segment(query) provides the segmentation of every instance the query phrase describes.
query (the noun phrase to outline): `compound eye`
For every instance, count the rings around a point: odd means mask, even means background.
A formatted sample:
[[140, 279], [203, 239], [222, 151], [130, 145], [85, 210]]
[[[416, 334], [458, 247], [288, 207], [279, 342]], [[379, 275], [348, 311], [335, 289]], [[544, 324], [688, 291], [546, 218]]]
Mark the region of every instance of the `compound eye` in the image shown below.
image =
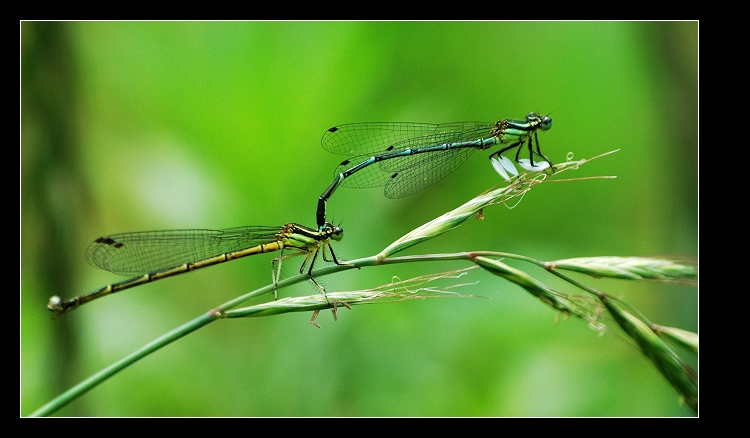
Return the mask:
[[548, 116], [546, 116], [540, 120], [540, 128], [543, 130], [548, 130], [551, 128], [552, 124], [552, 119]]
[[332, 239], [338, 241], [342, 239], [343, 237], [343, 230], [342, 228], [337, 226], [333, 230], [331, 236]]

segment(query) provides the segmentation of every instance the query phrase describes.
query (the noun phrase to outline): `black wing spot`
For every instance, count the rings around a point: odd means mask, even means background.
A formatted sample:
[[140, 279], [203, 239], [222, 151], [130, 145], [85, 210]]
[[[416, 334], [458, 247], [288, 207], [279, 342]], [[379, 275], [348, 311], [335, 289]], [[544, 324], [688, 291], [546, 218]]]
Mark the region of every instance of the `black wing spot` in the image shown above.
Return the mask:
[[119, 248], [125, 245], [121, 242], [116, 241], [109, 237], [101, 237], [97, 239], [96, 239], [94, 243], [111, 246], [115, 248]]

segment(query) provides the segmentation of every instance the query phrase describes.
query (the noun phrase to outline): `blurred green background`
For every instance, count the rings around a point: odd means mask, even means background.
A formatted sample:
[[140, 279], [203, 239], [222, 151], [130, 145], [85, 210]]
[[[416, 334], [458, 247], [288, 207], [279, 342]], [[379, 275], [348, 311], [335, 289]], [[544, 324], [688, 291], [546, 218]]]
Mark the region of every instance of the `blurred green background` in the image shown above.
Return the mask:
[[[564, 176], [617, 175], [616, 179], [547, 184], [535, 188], [512, 211], [499, 205], [486, 210], [484, 221], [469, 220], [459, 228], [401, 254], [487, 250], [506, 251], [546, 260], [584, 256], [698, 255], [697, 22], [21, 22], [21, 415], [26, 415], [85, 378], [177, 326], [226, 301], [270, 282], [270, 254], [255, 256], [133, 289], [95, 302], [52, 321], [45, 305], [52, 294], [70, 297], [122, 279], [85, 263], [84, 249], [95, 237], [119, 232], [177, 228], [225, 228], [244, 225], [281, 225], [289, 221], [314, 226], [316, 203], [343, 157], [327, 153], [319, 144], [325, 130], [337, 124], [372, 121], [456, 122], [522, 118], [531, 111], [552, 115], [554, 128], [539, 135], [543, 151], [555, 162], [621, 150]], [[647, 359], [615, 333], [600, 334], [578, 319], [556, 322], [556, 313], [517, 287], [478, 269], [460, 281], [480, 282], [459, 291], [492, 299], [441, 299], [341, 309], [337, 323], [324, 311], [313, 328], [306, 313], [216, 322], [145, 358], [56, 413], [65, 416], [691, 416], [672, 388]], [[334, 246], [340, 259], [372, 256], [397, 238], [500, 182], [483, 152], [478, 152], [444, 180], [412, 197], [388, 200], [381, 189], [339, 188], [328, 204], [328, 219], [345, 227], [345, 239]], [[579, 278], [634, 305], [653, 322], [698, 332], [698, 294], [694, 287]], [[407, 264], [350, 271], [320, 279], [329, 291], [365, 289], [409, 277], [469, 266], [464, 262]], [[564, 292], [577, 292], [530, 265], [511, 263]], [[306, 282], [281, 291], [282, 296], [315, 294], [315, 286]], [[296, 274], [298, 261], [286, 262], [284, 275]]]

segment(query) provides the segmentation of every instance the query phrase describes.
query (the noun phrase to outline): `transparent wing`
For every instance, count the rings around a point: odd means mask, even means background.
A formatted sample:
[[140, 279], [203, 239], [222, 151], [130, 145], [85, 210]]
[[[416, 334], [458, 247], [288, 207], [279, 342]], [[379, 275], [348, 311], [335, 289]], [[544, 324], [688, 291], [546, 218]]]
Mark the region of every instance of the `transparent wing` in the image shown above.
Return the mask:
[[93, 266], [119, 275], [130, 276], [161, 271], [187, 263], [201, 260], [265, 243], [276, 242], [275, 234], [281, 231], [281, 227], [249, 226], [218, 230], [191, 229], [152, 231], [115, 234], [97, 239], [88, 246], [85, 259]]
[[321, 140], [322, 147], [328, 151], [333, 153], [352, 156], [377, 155], [391, 151], [401, 151], [406, 149], [425, 145], [465, 141], [489, 135], [495, 124], [471, 122], [462, 122], [439, 124], [434, 124], [403, 122], [359, 123], [342, 125], [329, 129], [323, 136]]
[[[384, 159], [377, 164], [363, 168], [342, 181], [342, 186], [362, 188], [388, 185], [387, 193], [388, 197], [400, 197], [417, 192], [440, 180], [461, 165], [475, 149], [471, 148], [426, 151], [422, 149], [447, 145], [453, 145], [490, 137], [494, 124], [470, 122], [460, 122], [436, 125], [415, 123], [368, 123], [344, 125], [328, 131], [323, 138], [323, 147], [332, 152], [348, 154], [359, 154], [341, 163], [334, 172], [334, 177], [374, 156], [393, 155]], [[415, 185], [411, 188], [407, 187], [410, 183]]]
[[476, 149], [455, 149], [428, 154], [411, 156], [415, 161], [404, 165], [404, 169], [394, 172], [388, 179], [384, 192], [388, 198], [398, 198], [414, 194], [428, 187], [442, 179], [460, 166], [472, 153]]

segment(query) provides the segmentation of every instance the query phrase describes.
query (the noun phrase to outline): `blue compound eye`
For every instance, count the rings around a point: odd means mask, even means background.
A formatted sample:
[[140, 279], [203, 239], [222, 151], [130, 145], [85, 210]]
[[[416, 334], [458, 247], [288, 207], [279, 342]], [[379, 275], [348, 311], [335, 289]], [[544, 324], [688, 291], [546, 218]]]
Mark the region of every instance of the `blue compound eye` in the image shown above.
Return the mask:
[[545, 116], [545, 117], [541, 119], [540, 125], [540, 129], [544, 130], [548, 130], [551, 128], [552, 124], [552, 120], [549, 116]]

